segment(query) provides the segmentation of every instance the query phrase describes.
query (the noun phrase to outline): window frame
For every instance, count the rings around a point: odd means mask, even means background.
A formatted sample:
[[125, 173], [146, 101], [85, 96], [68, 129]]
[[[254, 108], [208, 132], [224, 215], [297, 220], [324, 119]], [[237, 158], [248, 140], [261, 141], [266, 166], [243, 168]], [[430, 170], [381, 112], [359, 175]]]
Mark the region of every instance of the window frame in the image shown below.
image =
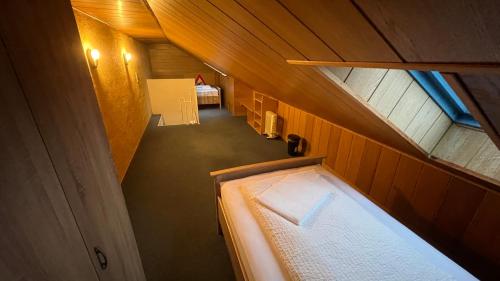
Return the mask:
[[481, 127], [479, 123], [471, 114], [467, 108], [439, 72], [435, 71], [426, 72], [422, 71], [410, 70], [409, 72], [414, 79], [446, 114], [455, 123], [471, 127], [477, 128]]

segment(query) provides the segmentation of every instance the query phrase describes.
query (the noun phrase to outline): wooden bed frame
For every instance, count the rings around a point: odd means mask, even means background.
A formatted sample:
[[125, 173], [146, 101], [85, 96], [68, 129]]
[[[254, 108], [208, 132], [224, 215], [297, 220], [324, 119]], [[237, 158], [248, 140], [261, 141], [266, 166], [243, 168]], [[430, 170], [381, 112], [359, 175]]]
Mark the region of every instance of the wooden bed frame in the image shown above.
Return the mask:
[[223, 109], [222, 108], [222, 95], [221, 88], [217, 86], [207, 85], [218, 90], [218, 96], [216, 97], [200, 97], [198, 94], [198, 92], [196, 92], [197, 102], [198, 100], [198, 105], [211, 105], [218, 104], [219, 106], [219, 110]]
[[242, 166], [216, 171], [210, 172], [210, 176], [214, 177], [214, 185], [216, 208], [217, 231], [219, 235], [223, 235], [227, 246], [235, 276], [238, 281], [246, 281], [250, 280], [248, 271], [241, 262], [241, 256], [238, 250], [235, 246], [234, 236], [233, 231], [227, 222], [227, 220], [221, 198], [221, 183], [254, 175], [281, 170], [294, 168], [318, 164], [322, 164], [323, 160], [326, 156], [311, 156], [307, 157], [301, 157], [265, 162]]

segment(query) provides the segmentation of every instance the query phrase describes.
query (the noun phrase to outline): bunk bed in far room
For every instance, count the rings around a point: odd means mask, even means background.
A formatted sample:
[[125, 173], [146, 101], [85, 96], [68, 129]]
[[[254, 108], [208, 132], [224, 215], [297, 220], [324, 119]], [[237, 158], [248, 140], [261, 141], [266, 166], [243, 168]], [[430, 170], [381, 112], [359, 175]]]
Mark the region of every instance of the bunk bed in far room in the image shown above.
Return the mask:
[[195, 86], [197, 97], [198, 105], [211, 105], [218, 104], [220, 110], [222, 106], [221, 88], [217, 86], [207, 85], [204, 79], [199, 73], [195, 80]]

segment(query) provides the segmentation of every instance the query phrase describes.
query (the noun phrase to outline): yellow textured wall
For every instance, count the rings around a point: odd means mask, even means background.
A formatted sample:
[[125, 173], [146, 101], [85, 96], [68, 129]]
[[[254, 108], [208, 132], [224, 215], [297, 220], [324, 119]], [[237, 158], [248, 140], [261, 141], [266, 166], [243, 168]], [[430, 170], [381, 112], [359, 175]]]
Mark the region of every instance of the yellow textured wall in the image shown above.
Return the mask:
[[[101, 57], [97, 68], [90, 67], [91, 74], [111, 149], [112, 155], [120, 182], [122, 180], [139, 143], [151, 115], [151, 110], [148, 97], [146, 79], [151, 78], [151, 68], [147, 49], [145, 45], [118, 31], [75, 10], [75, 15], [84, 51], [91, 47], [99, 50]], [[122, 54], [126, 51], [132, 54], [132, 59], [126, 67]]]

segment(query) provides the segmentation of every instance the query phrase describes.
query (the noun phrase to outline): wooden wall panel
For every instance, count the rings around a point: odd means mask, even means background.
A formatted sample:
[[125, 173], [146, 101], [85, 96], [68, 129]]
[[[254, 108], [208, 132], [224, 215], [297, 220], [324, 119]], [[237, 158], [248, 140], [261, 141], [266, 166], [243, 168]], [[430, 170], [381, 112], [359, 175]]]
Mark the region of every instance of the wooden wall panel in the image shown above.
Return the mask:
[[[300, 114], [299, 123], [304, 122], [300, 120], [306, 117], [304, 134], [312, 147], [310, 153], [320, 154], [320, 143], [327, 141], [328, 153], [324, 163], [328, 170], [347, 181], [373, 201], [380, 205], [393, 216], [468, 269], [482, 277], [496, 276], [495, 271], [491, 271], [491, 264], [495, 263], [497, 245], [500, 225], [497, 216], [493, 215], [493, 205], [500, 204], [497, 194], [471, 182], [409, 155], [398, 151], [310, 114]], [[285, 107], [293, 108], [280, 101], [279, 115], [286, 113]], [[328, 138], [322, 135], [326, 128], [330, 128]], [[467, 247], [477, 247], [478, 251], [470, 253]], [[488, 194], [488, 199], [484, 199], [485, 194]], [[492, 248], [487, 248], [487, 242]]]
[[483, 199], [470, 225], [469, 225], [463, 238], [464, 243], [473, 251], [487, 256], [491, 260], [495, 261], [498, 263], [500, 259], [500, 217], [498, 214], [498, 206], [500, 206], [500, 195], [492, 192], [488, 192]]
[[483, 144], [478, 151], [470, 161], [466, 164], [466, 168], [496, 179], [500, 181], [500, 151], [491, 140], [488, 138]]
[[433, 167], [425, 164], [422, 169], [421, 173], [415, 188], [415, 193], [412, 201], [416, 215], [418, 219], [416, 227], [421, 231], [425, 231], [428, 226], [430, 225], [443, 202], [451, 177], [450, 175], [443, 171], [436, 169]]
[[433, 123], [431, 127], [420, 141], [419, 144], [426, 152], [431, 153], [443, 136], [448, 130], [452, 124], [452, 120], [443, 112], [441, 113], [434, 123]]
[[21, 89], [2, 42], [0, 42], [0, 105], [0, 180], [0, 227], [1, 231], [0, 248], [0, 279], [7, 281], [20, 280], [38, 280], [42, 281], [61, 280], [95, 281], [99, 280], [96, 273], [73, 215], [43, 141], [33, 118], [32, 113]]
[[408, 221], [414, 219], [412, 201], [416, 184], [421, 172], [423, 164], [419, 161], [404, 155], [402, 155], [400, 159], [393, 183], [386, 202], [387, 209], [397, 218], [404, 218]]
[[152, 44], [148, 45], [149, 54], [153, 78], [160, 79], [167, 79], [171, 78], [175, 79], [180, 78], [195, 78], [198, 74], [202, 75], [207, 84], [216, 85], [216, 77], [218, 74], [197, 58], [172, 44], [161, 43], [163, 44]]
[[380, 204], [385, 205], [387, 197], [392, 186], [393, 181], [397, 166], [399, 161], [400, 155], [399, 153], [391, 149], [383, 147], [382, 148], [373, 181], [370, 191], [370, 197]]
[[315, 117], [314, 120], [313, 130], [312, 134], [311, 143], [311, 153], [312, 155], [316, 155], [319, 154], [319, 146], [321, 131], [322, 122], [324, 122], [319, 118]]
[[376, 109], [378, 113], [385, 117], [388, 117], [400, 100], [403, 95], [411, 84], [413, 79], [406, 71], [390, 69], [386, 74], [374, 92], [369, 98], [368, 103]]
[[298, 131], [298, 135], [302, 137], [305, 137], [305, 133], [307, 122], [307, 116], [308, 114], [303, 111], [300, 111], [299, 114]]
[[362, 98], [363, 100], [368, 101], [371, 96], [382, 80], [386, 74], [388, 70], [386, 69], [370, 69], [354, 68], [351, 72], [347, 78], [345, 82], [350, 88], [354, 94]]
[[358, 176], [358, 173], [362, 164], [362, 160], [364, 148], [365, 148], [366, 140], [367, 139], [363, 137], [355, 134], [354, 133], [351, 145], [347, 167], [345, 175], [346, 180], [351, 183], [355, 183]]
[[302, 111], [298, 109], [295, 112], [294, 120], [295, 120], [294, 126], [294, 130], [295, 134], [300, 135], [298, 136], [303, 136], [303, 132], [301, 135], [300, 131], [301, 119], [301, 115]]
[[334, 168], [338, 153], [338, 150], [341, 134], [343, 130], [339, 127], [335, 126], [332, 126], [332, 128], [330, 132], [330, 137], [327, 155], [327, 157], [325, 161], [327, 166]]
[[284, 138], [286, 142], [287, 140], [289, 123], [289, 117], [290, 105], [289, 107], [286, 103], [283, 110], [283, 117], [282, 115], [283, 123], [282, 134], [282, 138]]
[[331, 123], [324, 121], [321, 123], [321, 127], [320, 134], [318, 148], [318, 154], [321, 155], [326, 155], [328, 152], [328, 147], [330, 135], [330, 132], [332, 127]]
[[364, 193], [369, 194], [375, 172], [377, 168], [378, 160], [380, 155], [381, 149], [380, 145], [372, 141], [367, 139], [361, 162], [362, 164], [360, 167], [358, 174], [358, 178], [356, 180], [356, 184]]
[[333, 75], [334, 75], [344, 83], [351, 72], [353, 68], [347, 67], [321, 67], [321, 69]]
[[296, 121], [295, 119], [296, 115], [295, 113], [297, 109], [294, 107], [289, 107], [288, 120], [288, 129], [287, 134], [296, 134], [296, 130], [295, 132], [296, 126]]
[[388, 117], [388, 119], [398, 127], [404, 131], [415, 117], [421, 108], [424, 104], [429, 98], [428, 94], [422, 89], [416, 81], [413, 81], [404, 94], [400, 100], [392, 110], [392, 111]]
[[485, 133], [480, 132], [459, 126], [453, 124], [448, 130], [433, 151], [432, 154], [437, 157], [457, 164], [464, 167], [476, 154], [480, 148], [486, 141], [488, 137]]
[[[227, 76], [225, 77], [221, 77], [219, 80], [219, 85], [223, 91], [223, 100], [225, 109], [229, 111], [232, 115], [237, 115], [241, 112], [246, 115], [246, 109], [236, 105], [237, 100], [235, 97], [235, 80], [233, 77]], [[250, 95], [249, 100], [251, 100], [251, 96]]]
[[417, 143], [419, 143], [429, 129], [430, 129], [441, 113], [442, 111], [438, 105], [429, 97], [424, 104], [405, 130], [404, 130], [407, 135]]
[[304, 138], [305, 138], [307, 143], [306, 146], [306, 152], [305, 150], [306, 155], [309, 155], [311, 153], [311, 149], [312, 145], [311, 142], [313, 134], [314, 119], [315, 119], [314, 115], [307, 113], [306, 114], [306, 125], [304, 134]]
[[486, 192], [486, 191], [466, 181], [453, 177], [450, 181], [449, 188], [434, 222], [436, 228], [444, 238], [442, 240], [456, 240], [460, 239], [471, 221]]
[[90, 253], [98, 246], [106, 254], [111, 265], [105, 270], [101, 270], [97, 259], [93, 259], [100, 280], [145, 280], [143, 269], [123, 195], [112, 160], [104, 126], [73, 13], [69, 1], [54, 1], [48, 4], [44, 1], [8, 1], [1, 3], [0, 16], [0, 33], [34, 118], [58, 176], [60, 182]]
[[335, 161], [335, 165], [333, 167], [336, 172], [340, 175], [344, 177], [345, 175], [348, 164], [349, 157], [351, 150], [351, 146], [353, 139], [353, 135], [350, 131], [342, 130], [340, 137], [339, 144], [337, 152], [337, 156]]

